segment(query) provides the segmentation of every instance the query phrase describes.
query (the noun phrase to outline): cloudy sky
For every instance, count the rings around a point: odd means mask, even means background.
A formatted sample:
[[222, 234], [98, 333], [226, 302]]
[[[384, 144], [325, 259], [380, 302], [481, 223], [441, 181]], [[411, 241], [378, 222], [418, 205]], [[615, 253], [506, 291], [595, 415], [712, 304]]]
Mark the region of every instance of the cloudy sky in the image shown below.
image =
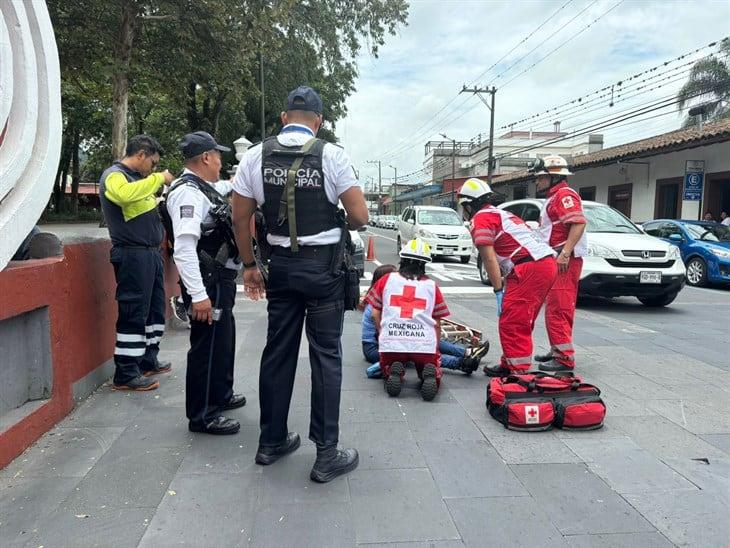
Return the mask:
[[[730, 0], [693, 1], [583, 0], [444, 1], [412, 0], [407, 24], [381, 48], [378, 59], [364, 53], [360, 58], [357, 91], [347, 100], [348, 116], [337, 124], [337, 133], [364, 181], [369, 175], [377, 178], [377, 168], [365, 161], [382, 159], [384, 178], [394, 175], [388, 165], [396, 166], [400, 176], [420, 169], [427, 140], [441, 140], [440, 132], [456, 140], [469, 140], [489, 130], [489, 111], [476, 96], [458, 93], [462, 85], [497, 86], [495, 135], [505, 132], [500, 127], [590, 93], [730, 35]], [[651, 77], [640, 91], [637, 83], [625, 88], [623, 99], [617, 93], [614, 107], [608, 107], [608, 99], [588, 95], [593, 102], [577, 108], [516, 125], [515, 129], [549, 130], [555, 118], [562, 121], [562, 130], [572, 130], [672, 95], [684, 81], [689, 62], [715, 50], [706, 47], [699, 52], [637, 79]], [[641, 116], [646, 119], [602, 130], [607, 147], [677, 128], [682, 121], [674, 106]]]

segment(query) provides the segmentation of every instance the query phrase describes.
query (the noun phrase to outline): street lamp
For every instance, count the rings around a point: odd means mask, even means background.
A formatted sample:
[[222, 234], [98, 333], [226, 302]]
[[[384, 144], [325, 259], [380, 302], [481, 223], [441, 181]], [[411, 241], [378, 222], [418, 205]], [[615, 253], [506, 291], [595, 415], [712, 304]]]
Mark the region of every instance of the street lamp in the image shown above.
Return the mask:
[[398, 212], [397, 203], [396, 199], [397, 195], [397, 169], [395, 166], [389, 165], [388, 167], [392, 168], [394, 170], [393, 197], [393, 202], [394, 212], [397, 216]]
[[443, 133], [439, 134], [445, 139], [452, 141], [452, 201], [452, 207], [455, 211], [456, 209], [455, 184], [455, 139], [449, 139], [449, 137]]

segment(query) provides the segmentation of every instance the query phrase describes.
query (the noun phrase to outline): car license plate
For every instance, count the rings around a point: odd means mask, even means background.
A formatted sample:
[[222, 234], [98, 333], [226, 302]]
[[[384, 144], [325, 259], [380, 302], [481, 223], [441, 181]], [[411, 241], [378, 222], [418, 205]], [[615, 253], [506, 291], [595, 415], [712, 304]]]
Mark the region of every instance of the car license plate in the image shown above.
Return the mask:
[[452, 255], [455, 253], [455, 249], [453, 248], [443, 248], [443, 255]]
[[640, 271], [640, 283], [653, 284], [660, 284], [662, 280], [662, 273], [659, 271]]

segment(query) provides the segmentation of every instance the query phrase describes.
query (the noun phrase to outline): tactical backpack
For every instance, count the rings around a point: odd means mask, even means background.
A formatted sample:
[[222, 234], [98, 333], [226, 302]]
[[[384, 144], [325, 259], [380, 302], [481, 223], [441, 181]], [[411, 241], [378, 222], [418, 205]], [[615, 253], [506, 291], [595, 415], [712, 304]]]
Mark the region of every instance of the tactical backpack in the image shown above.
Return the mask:
[[606, 412], [606, 407], [600, 396], [600, 390], [594, 385], [582, 382], [582, 378], [569, 373], [552, 375], [542, 372], [529, 372], [524, 374], [492, 378], [487, 387], [487, 408], [492, 417], [509, 429], [521, 431], [543, 431], [555, 427], [566, 429], [589, 430], [601, 428]]

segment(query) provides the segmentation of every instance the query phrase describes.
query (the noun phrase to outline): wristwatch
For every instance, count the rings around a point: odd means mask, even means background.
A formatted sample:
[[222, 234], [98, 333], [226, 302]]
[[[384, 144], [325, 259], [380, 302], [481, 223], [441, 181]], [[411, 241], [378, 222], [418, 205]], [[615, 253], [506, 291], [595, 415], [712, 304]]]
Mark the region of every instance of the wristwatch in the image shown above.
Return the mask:
[[243, 267], [246, 269], [252, 268], [257, 266], [257, 264], [255, 260], [249, 263], [243, 263]]

